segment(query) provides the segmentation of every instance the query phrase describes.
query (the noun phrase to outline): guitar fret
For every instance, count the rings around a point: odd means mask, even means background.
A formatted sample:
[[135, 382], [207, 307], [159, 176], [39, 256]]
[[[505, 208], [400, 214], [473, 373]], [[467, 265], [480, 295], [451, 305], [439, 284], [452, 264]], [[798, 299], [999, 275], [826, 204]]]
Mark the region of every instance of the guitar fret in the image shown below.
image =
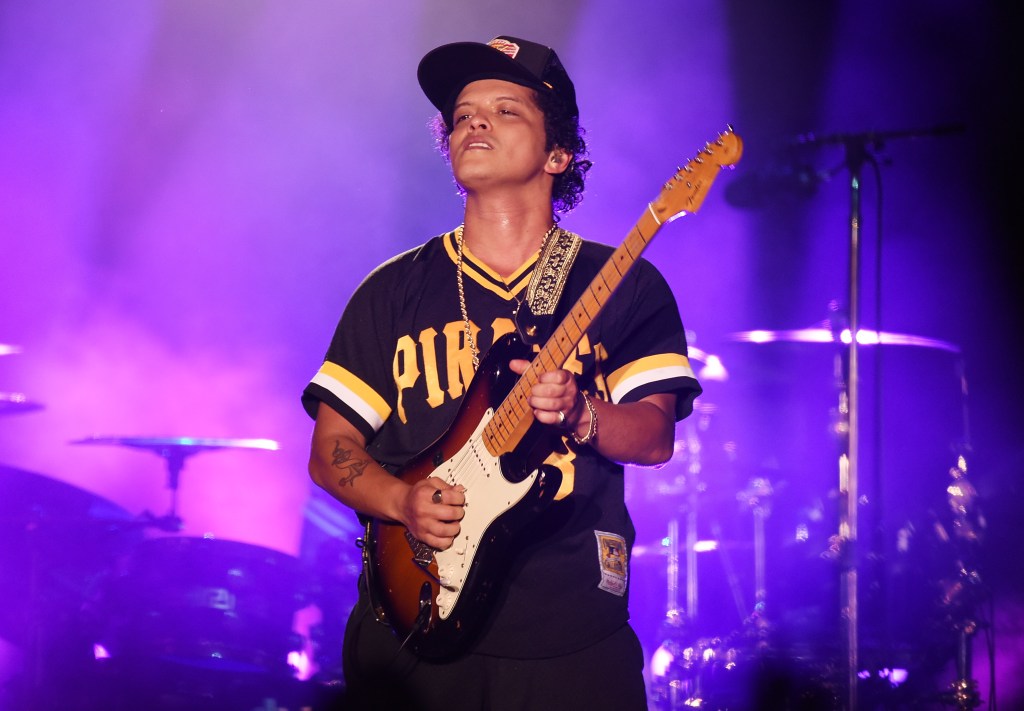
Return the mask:
[[[617, 276], [620, 280], [632, 266], [633, 262], [629, 260], [628, 255], [617, 251], [613, 258], [612, 265], [618, 273]], [[622, 268], [618, 267], [622, 262], [625, 266]], [[613, 282], [617, 284], [617, 281]]]
[[496, 416], [492, 423], [494, 426], [493, 437], [500, 445], [507, 441], [511, 433], [511, 426], [506, 417], [499, 418]]
[[521, 397], [509, 403], [509, 407], [512, 411], [516, 418], [521, 418], [528, 412], [529, 408], [525, 400], [525, 393]]
[[[575, 333], [570, 333], [570, 330], [567, 326], [564, 337], [559, 343], [560, 351], [560, 359], [557, 368], [561, 368], [571, 357], [585, 330], [575, 327]], [[576, 326], [574, 321], [573, 326]]]
[[547, 347], [540, 349], [534, 359], [534, 363], [532, 363], [528, 372], [530, 381], [529, 385], [531, 389], [541, 380], [541, 375], [551, 370], [551, 358]]
[[514, 397], [507, 400], [508, 404], [507, 409], [511, 410], [513, 415], [518, 418], [523, 416], [528, 408], [526, 404], [527, 394], [521, 389], [517, 392], [516, 392]]
[[[570, 336], [567, 328], [561, 328], [557, 334], [557, 341], [551, 345], [558, 347], [559, 359], [561, 362], [558, 363], [552, 362], [552, 369], [558, 369], [565, 361], [572, 352], [576, 345], [577, 339]], [[578, 329], [577, 334], [582, 334]]]
[[[524, 385], [530, 372], [529, 370], [512, 389], [509, 394], [495, 412], [491, 420], [485, 427], [483, 431], [483, 437], [488, 450], [494, 457], [509, 449], [508, 445], [519, 425], [532, 409], [528, 407], [526, 389]], [[536, 383], [536, 378], [531, 385]]]
[[595, 319], [601, 306], [598, 302], [591, 289], [588, 289], [577, 303], [577, 307], [585, 314], [587, 320], [592, 321]]

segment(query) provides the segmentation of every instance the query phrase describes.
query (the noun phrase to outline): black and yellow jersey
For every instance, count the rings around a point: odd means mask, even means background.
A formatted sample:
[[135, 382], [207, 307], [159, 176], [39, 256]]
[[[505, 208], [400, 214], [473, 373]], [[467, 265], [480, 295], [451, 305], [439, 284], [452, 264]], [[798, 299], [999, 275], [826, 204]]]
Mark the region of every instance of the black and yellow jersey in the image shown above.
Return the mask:
[[[322, 365], [303, 393], [303, 405], [312, 417], [321, 401], [338, 411], [365, 435], [371, 455], [394, 471], [446, 432], [474, 375], [473, 359], [459, 302], [455, 231], [439, 236], [382, 264], [363, 281], [346, 306]], [[623, 467], [565, 439], [550, 461], [561, 470], [564, 479], [556, 501], [511, 564], [509, 584], [500, 599], [492, 622], [475, 651], [514, 657], [541, 657], [581, 649], [615, 630], [627, 621], [628, 559], [635, 532], [624, 502]], [[579, 387], [612, 403], [632, 403], [656, 392], [677, 394], [677, 420], [689, 414], [700, 389], [687, 358], [684, 331], [673, 294], [656, 268], [641, 258], [625, 278], [564, 366], [576, 375]], [[505, 279], [464, 250], [463, 263], [465, 306], [478, 348], [483, 351], [515, 328], [515, 310], [526, 293], [536, 262], [536, 256]], [[556, 317], [575, 302], [611, 255], [612, 247], [584, 240], [568, 278]]]

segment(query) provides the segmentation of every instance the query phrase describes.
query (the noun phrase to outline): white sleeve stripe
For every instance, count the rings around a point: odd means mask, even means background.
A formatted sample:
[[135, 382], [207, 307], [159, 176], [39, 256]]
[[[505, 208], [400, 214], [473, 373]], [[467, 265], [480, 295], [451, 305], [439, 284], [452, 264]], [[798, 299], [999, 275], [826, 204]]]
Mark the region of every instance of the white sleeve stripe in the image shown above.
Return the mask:
[[623, 379], [617, 385], [610, 394], [612, 402], [618, 404], [630, 392], [638, 388], [651, 383], [661, 381], [668, 381], [681, 378], [696, 379], [691, 367], [680, 365], [674, 365], [644, 371]]
[[313, 378], [312, 382], [326, 389], [351, 408], [376, 432], [383, 424], [383, 420], [375, 409], [338, 380], [322, 372], [318, 372]]

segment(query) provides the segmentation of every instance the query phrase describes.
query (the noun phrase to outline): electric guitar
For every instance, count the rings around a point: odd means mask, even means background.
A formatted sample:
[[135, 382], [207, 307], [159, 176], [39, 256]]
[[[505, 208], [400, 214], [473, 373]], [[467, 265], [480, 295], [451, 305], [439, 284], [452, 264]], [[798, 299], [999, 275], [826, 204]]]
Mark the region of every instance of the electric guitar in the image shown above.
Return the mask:
[[[509, 557], [515, 552], [516, 536], [552, 502], [562, 480], [557, 468], [539, 464], [546, 458], [553, 429], [535, 423], [527, 397], [542, 373], [563, 368], [590, 325], [662, 225], [685, 214], [697, 211], [721, 168], [739, 162], [743, 142], [730, 128], [706, 146], [670, 179], [536, 355], [520, 336], [510, 333], [495, 343], [483, 358], [454, 421], [444, 435], [400, 469], [397, 476], [411, 484], [431, 476], [465, 488], [466, 504], [460, 534], [449, 549], [440, 552], [415, 539], [403, 525], [374, 519], [368, 522], [363, 548], [364, 567], [375, 614], [390, 625], [406, 647], [422, 658], [436, 660], [454, 658], [468, 649], [487, 618]], [[533, 359], [526, 373], [518, 377], [508, 369], [511, 358]]]

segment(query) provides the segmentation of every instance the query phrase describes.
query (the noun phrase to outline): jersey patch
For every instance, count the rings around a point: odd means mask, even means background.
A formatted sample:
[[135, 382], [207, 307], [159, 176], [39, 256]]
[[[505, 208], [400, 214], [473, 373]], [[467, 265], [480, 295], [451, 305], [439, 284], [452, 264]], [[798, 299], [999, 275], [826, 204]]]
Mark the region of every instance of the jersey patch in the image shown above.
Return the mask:
[[623, 536], [612, 533], [595, 530], [598, 553], [599, 566], [601, 571], [601, 581], [598, 588], [621, 597], [626, 593], [628, 578], [628, 558], [626, 542]]

